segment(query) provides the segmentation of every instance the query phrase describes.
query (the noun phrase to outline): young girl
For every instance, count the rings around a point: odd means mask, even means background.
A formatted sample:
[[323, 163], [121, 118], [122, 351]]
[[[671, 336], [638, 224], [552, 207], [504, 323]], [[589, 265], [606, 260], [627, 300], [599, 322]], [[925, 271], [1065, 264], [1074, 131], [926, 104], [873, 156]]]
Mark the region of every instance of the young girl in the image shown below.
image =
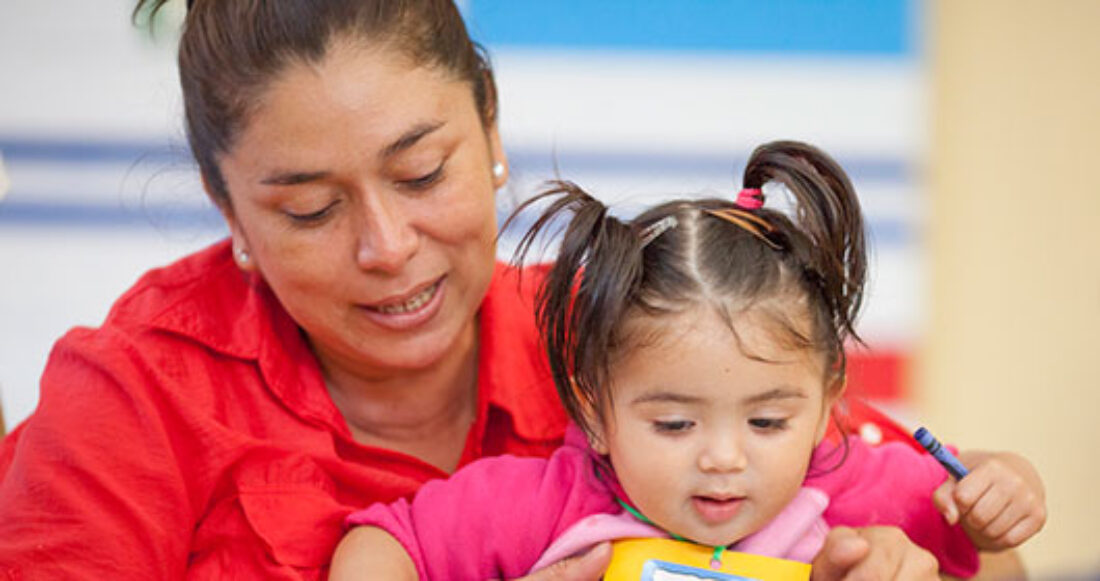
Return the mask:
[[[521, 256], [562, 211], [572, 210], [559, 255], [541, 289], [539, 318], [559, 396], [578, 428], [550, 459], [502, 457], [478, 461], [446, 480], [426, 484], [412, 501], [373, 506], [348, 517], [349, 524], [379, 527], [391, 536], [368, 546], [348, 536], [333, 561], [334, 577], [346, 571], [423, 579], [477, 579], [520, 576], [604, 540], [643, 536], [674, 536], [710, 546], [811, 562], [831, 526], [896, 525], [937, 558], [942, 572], [969, 577], [977, 568], [975, 545], [990, 551], [1015, 546], [1036, 532], [1043, 522], [1042, 487], [1029, 464], [1013, 455], [986, 454], [949, 498], [934, 506], [932, 496], [947, 475], [934, 459], [898, 442], [871, 448], [857, 438], [826, 440], [831, 409], [845, 387], [845, 340], [858, 340], [853, 325], [862, 301], [866, 262], [863, 224], [857, 199], [845, 174], [831, 158], [804, 143], [778, 142], [761, 147], [751, 156], [737, 200], [672, 201], [649, 210], [628, 222], [610, 216], [605, 206], [569, 182], [543, 195], [556, 197], [521, 242]], [[763, 185], [781, 183], [795, 200], [792, 217], [764, 206]]]

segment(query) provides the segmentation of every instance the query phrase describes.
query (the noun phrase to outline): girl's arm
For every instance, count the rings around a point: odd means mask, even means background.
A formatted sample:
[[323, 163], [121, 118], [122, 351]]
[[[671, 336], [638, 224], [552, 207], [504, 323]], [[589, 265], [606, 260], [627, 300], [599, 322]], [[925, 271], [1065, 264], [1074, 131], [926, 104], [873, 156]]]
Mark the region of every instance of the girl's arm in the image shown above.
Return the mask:
[[[382, 529], [368, 526], [360, 526], [349, 532], [339, 544], [333, 557], [329, 578], [332, 581], [358, 581], [375, 578], [401, 581], [418, 579], [415, 566], [408, 554], [396, 539]], [[610, 543], [603, 543], [580, 556], [567, 559], [516, 581], [597, 581], [605, 570], [611, 557]]]
[[369, 526], [359, 526], [348, 532], [337, 546], [332, 560], [329, 579], [335, 581], [343, 581], [373, 579], [383, 579], [399, 581], [416, 581], [418, 577], [415, 565], [409, 555], [395, 537], [382, 529]]

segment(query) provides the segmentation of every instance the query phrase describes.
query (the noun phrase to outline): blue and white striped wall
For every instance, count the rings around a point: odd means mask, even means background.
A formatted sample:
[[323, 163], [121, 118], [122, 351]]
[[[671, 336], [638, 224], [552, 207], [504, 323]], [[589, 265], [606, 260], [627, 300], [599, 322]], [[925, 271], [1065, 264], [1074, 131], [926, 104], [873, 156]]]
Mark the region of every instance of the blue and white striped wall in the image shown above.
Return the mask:
[[[829, 150], [852, 174], [870, 221], [875, 247], [871, 294], [861, 330], [887, 362], [887, 381], [921, 330], [921, 225], [924, 211], [920, 180], [925, 144], [925, 74], [914, 0], [798, 0], [761, 2], [746, 0], [469, 0], [460, 2], [473, 35], [490, 48], [502, 96], [501, 125], [514, 177], [503, 200], [525, 197], [556, 171], [627, 212], [670, 195], [732, 195], [740, 188], [739, 174], [753, 146], [778, 138], [807, 140]], [[174, 62], [172, 13], [155, 40], [129, 25], [130, 1], [6, 0], [0, 7], [0, 151], [12, 188], [0, 202], [0, 396], [9, 425], [29, 414], [37, 400], [37, 380], [52, 342], [71, 325], [97, 325], [114, 299], [144, 271], [222, 236], [225, 230], [202, 194], [182, 141], [181, 112]], [[896, 397], [900, 386], [890, 384], [883, 393]]]

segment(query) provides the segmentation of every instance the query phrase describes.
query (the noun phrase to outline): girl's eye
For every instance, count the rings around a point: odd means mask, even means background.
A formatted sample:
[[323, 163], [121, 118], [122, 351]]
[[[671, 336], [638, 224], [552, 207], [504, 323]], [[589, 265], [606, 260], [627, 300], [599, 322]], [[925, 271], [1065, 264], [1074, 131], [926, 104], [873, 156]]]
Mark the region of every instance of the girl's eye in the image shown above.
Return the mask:
[[337, 202], [333, 202], [314, 212], [304, 213], [297, 213], [286, 211], [284, 213], [295, 222], [303, 224], [314, 224], [319, 222], [329, 215], [332, 209], [336, 206]]
[[656, 431], [662, 433], [675, 433], [687, 431], [695, 425], [695, 422], [690, 420], [670, 420], [666, 421], [658, 420], [653, 422], [653, 425]]
[[769, 418], [753, 418], [749, 420], [749, 424], [753, 427], [762, 430], [781, 430], [787, 427], [787, 419]]
[[424, 189], [436, 183], [442, 177], [445, 164], [445, 160], [434, 170], [422, 176], [398, 182], [403, 186], [415, 190]]

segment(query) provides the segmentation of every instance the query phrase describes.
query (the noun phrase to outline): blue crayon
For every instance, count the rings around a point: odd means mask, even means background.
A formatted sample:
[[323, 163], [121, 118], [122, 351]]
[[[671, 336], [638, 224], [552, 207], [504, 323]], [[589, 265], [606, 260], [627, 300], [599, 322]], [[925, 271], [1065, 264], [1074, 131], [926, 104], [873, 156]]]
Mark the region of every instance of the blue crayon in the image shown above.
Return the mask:
[[945, 447], [929, 432], [924, 427], [919, 427], [914, 434], [914, 438], [958, 481], [970, 473], [955, 456]]

